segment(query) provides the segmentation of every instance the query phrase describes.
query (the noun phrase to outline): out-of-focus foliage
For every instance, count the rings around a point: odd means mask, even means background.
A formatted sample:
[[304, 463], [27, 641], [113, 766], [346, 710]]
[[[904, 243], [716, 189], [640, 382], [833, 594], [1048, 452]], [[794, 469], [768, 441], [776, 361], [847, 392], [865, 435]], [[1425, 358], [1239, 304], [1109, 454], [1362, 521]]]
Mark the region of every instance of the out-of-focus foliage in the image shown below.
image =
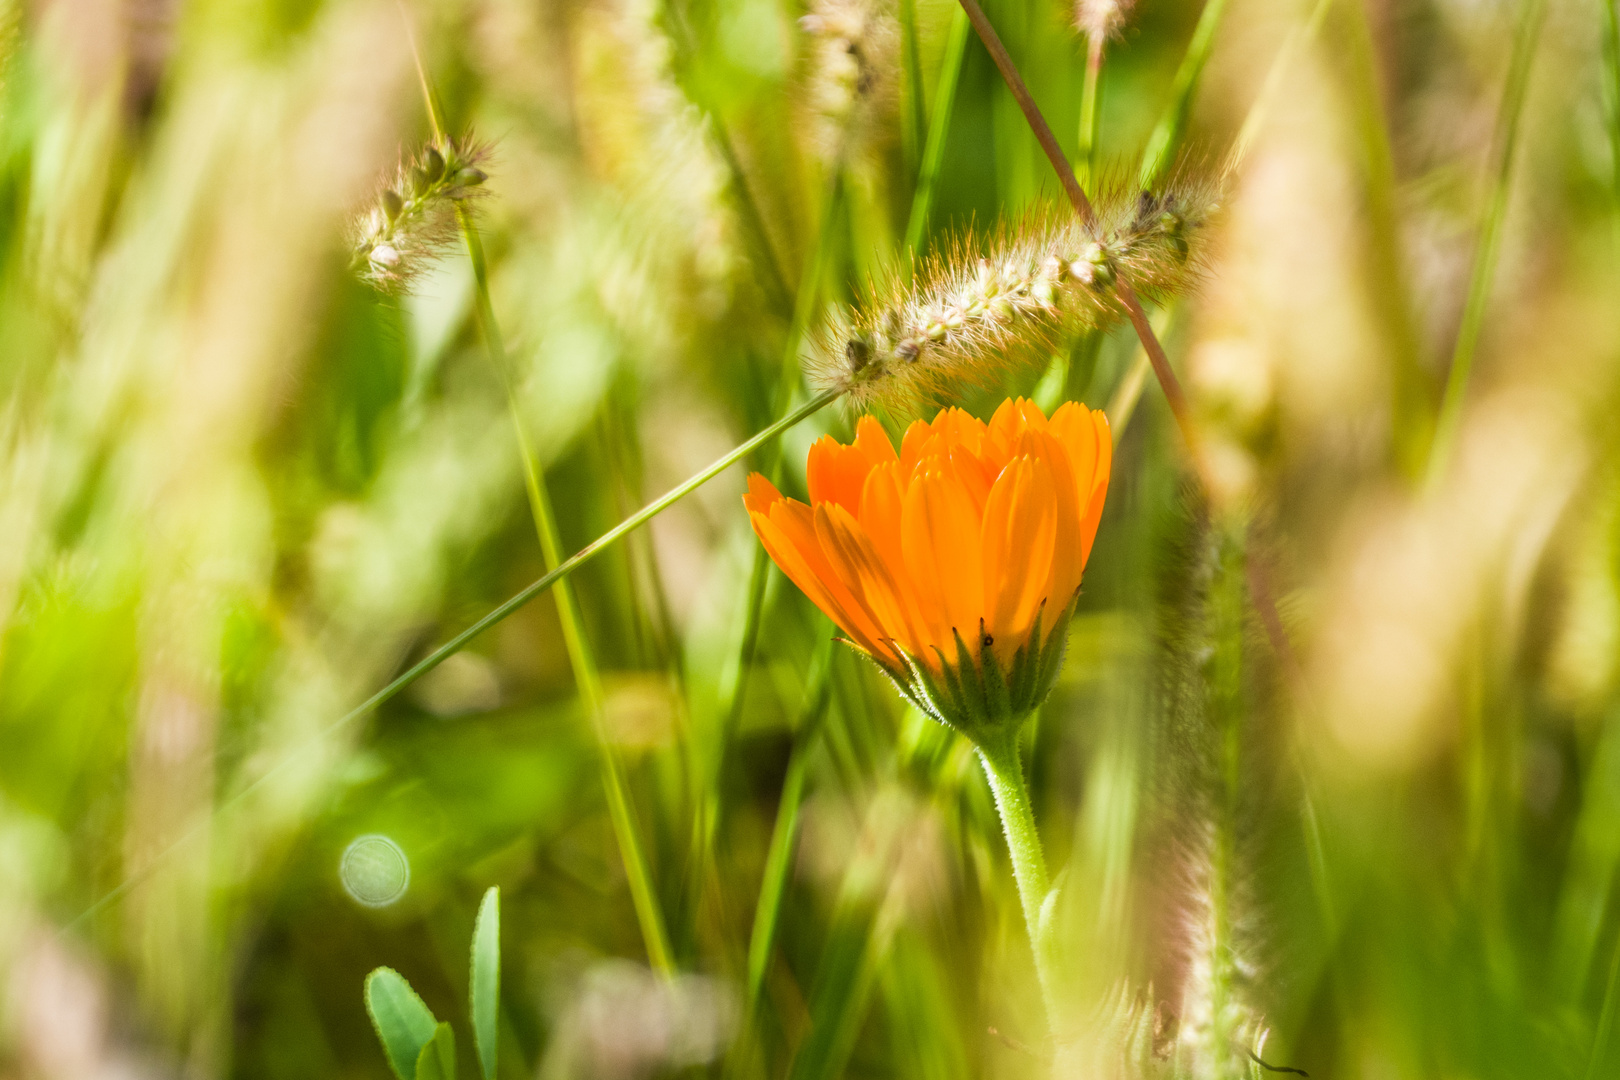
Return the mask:
[[[348, 708], [542, 572], [512, 410], [541, 464], [565, 549], [574, 550], [770, 421], [799, 388], [800, 337], [911, 265], [902, 246], [931, 127], [947, 133], [918, 256], [1057, 200], [1052, 172], [979, 42], [969, 39], [951, 111], [934, 125], [954, 6], [942, 0], [96, 0], [0, 2], [0, 1078], [388, 1077], [364, 1004], [365, 974], [391, 966], [456, 1030], [460, 1075], [477, 1076], [466, 948], [484, 890], [501, 887], [500, 1077], [1082, 1077], [1259, 1075], [1253, 1056], [1334, 1079], [1606, 1077], [1620, 1074], [1620, 534], [1615, 412], [1620, 395], [1620, 47], [1610, 0], [1232, 0], [1208, 18], [1208, 64], [1184, 64], [1202, 8], [1185, 0], [1141, 0], [1102, 51], [1097, 138], [1103, 173], [1134, 178], [1154, 128], [1186, 104], [1182, 166], [1225, 182], [1201, 292], [1154, 314], [1192, 398], [1203, 464], [1196, 471], [1126, 327], [953, 401], [982, 413], [1009, 392], [1109, 405], [1120, 445], [1060, 684], [1025, 739], [1037, 816], [1061, 887], [1051, 912], [1071, 1001], [1049, 1037], [994, 805], [967, 747], [914, 713], [773, 570], [752, 651], [744, 649], [755, 551], [733, 469], [573, 576], [604, 690], [599, 717], [582, 707], [553, 597], [527, 605], [374, 714], [337, 726]], [[510, 370], [492, 367], [478, 331], [472, 265], [455, 241], [398, 296], [376, 291], [353, 270], [355, 226], [433, 139], [412, 40], [449, 136], [489, 145], [476, 213]], [[990, 0], [985, 6], [1066, 150], [1076, 153], [1088, 48], [1066, 0]], [[597, 765], [605, 744], [620, 765], [674, 970], [653, 971]], [[1479, 332], [1456, 437], [1431, 461], [1442, 391], [1461, 336]], [[809, 440], [850, 420], [833, 408], [783, 438], [780, 483], [798, 494]], [[1513, 157], [1502, 167], [1514, 43], [1530, 60]]]

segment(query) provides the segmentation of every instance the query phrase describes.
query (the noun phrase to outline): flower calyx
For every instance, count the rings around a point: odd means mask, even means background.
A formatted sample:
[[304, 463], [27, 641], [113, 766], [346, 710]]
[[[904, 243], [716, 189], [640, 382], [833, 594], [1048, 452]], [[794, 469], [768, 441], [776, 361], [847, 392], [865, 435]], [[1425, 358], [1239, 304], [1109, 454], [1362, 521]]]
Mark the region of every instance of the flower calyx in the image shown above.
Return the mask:
[[971, 642], [954, 629], [955, 657], [949, 657], [935, 647], [935, 664], [894, 646], [906, 663], [904, 671], [885, 662], [877, 661], [906, 700], [937, 721], [965, 735], [977, 745], [1000, 741], [1014, 732], [1047, 697], [1063, 665], [1068, 636], [1067, 629], [1078, 599], [1078, 591], [1050, 623], [1044, 602], [1026, 638], [1018, 647], [1008, 665], [997, 658], [993, 638], [984, 631], [982, 622]]

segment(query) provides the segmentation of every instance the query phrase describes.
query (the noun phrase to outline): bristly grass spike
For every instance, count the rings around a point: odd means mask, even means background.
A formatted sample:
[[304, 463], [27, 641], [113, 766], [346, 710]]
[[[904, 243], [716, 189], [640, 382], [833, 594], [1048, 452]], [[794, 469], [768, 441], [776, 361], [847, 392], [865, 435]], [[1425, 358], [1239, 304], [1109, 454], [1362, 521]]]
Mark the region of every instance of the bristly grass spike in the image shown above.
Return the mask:
[[1083, 331], [1102, 328], [1126, 316], [1112, 286], [1122, 271], [1144, 297], [1161, 302], [1185, 292], [1199, 279], [1203, 242], [1217, 204], [1217, 185], [1183, 168], [1157, 192], [1134, 192], [1118, 184], [1098, 195], [1094, 231], [1065, 209], [1042, 209], [982, 237], [967, 233], [942, 246], [943, 254], [926, 260], [909, 286], [901, 276], [871, 286], [867, 303], [832, 313], [810, 337], [806, 365], [813, 386], [841, 393], [854, 411], [878, 402], [900, 410], [913, 409], [937, 394], [954, 399], [966, 387], [994, 385], [1013, 369], [1043, 360]]
[[400, 292], [437, 257], [456, 245], [459, 235], [455, 207], [483, 194], [487, 175], [482, 166], [489, 157], [488, 145], [469, 139], [438, 138], [428, 143], [414, 158], [402, 160], [394, 174], [383, 182], [372, 206], [360, 214], [354, 222], [351, 265], [356, 274], [384, 292]]

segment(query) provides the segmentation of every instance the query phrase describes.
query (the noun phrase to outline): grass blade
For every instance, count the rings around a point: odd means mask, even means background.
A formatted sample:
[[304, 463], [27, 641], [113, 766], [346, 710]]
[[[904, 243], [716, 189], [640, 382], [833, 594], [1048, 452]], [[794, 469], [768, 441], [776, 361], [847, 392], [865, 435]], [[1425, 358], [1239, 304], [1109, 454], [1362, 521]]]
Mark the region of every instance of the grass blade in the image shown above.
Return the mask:
[[495, 1080], [497, 1060], [497, 1041], [500, 983], [500, 912], [499, 889], [492, 886], [485, 894], [476, 919], [472, 944], [470, 990], [470, 1011], [473, 1025], [475, 1045], [484, 1080]]
[[1523, 0], [1507, 79], [1497, 119], [1495, 146], [1498, 154], [1485, 215], [1482, 221], [1462, 321], [1459, 328], [1429, 459], [1428, 480], [1432, 484], [1442, 475], [1449, 461], [1461, 419], [1462, 408], [1494, 277], [1510, 189], [1518, 134], [1532, 64], [1546, 7], [1545, 0]]
[[454, 1032], [448, 1023], [439, 1023], [432, 1037], [420, 1050], [415, 1067], [416, 1080], [456, 1080], [456, 1061]]
[[1139, 177], [1139, 186], [1145, 190], [1153, 188], [1171, 162], [1182, 141], [1197, 84], [1212, 51], [1214, 38], [1226, 6], [1226, 0], [1208, 0], [1203, 9], [1189, 44], [1173, 81], [1171, 101], [1152, 133], [1143, 156]]
[[420, 1054], [435, 1038], [438, 1025], [434, 1016], [404, 978], [391, 968], [383, 967], [374, 970], [366, 979], [364, 992], [366, 1007], [390, 1065], [399, 1080], [416, 1080]]
[[953, 13], [938, 81], [917, 183], [909, 216], [905, 240], [905, 251], [915, 256], [919, 251], [931, 207], [934, 187], [940, 170], [966, 47], [969, 25], [968, 17], [960, 8]]

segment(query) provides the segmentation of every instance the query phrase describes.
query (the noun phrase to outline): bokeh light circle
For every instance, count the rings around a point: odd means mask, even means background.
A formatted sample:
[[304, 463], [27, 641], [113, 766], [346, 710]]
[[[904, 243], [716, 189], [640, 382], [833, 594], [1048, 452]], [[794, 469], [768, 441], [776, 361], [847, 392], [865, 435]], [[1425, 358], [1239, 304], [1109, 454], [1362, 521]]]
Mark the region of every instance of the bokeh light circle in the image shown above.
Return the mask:
[[402, 848], [389, 837], [379, 834], [367, 834], [354, 839], [343, 852], [338, 873], [345, 890], [358, 904], [374, 908], [388, 906], [402, 897], [408, 888], [410, 877], [409, 862]]

